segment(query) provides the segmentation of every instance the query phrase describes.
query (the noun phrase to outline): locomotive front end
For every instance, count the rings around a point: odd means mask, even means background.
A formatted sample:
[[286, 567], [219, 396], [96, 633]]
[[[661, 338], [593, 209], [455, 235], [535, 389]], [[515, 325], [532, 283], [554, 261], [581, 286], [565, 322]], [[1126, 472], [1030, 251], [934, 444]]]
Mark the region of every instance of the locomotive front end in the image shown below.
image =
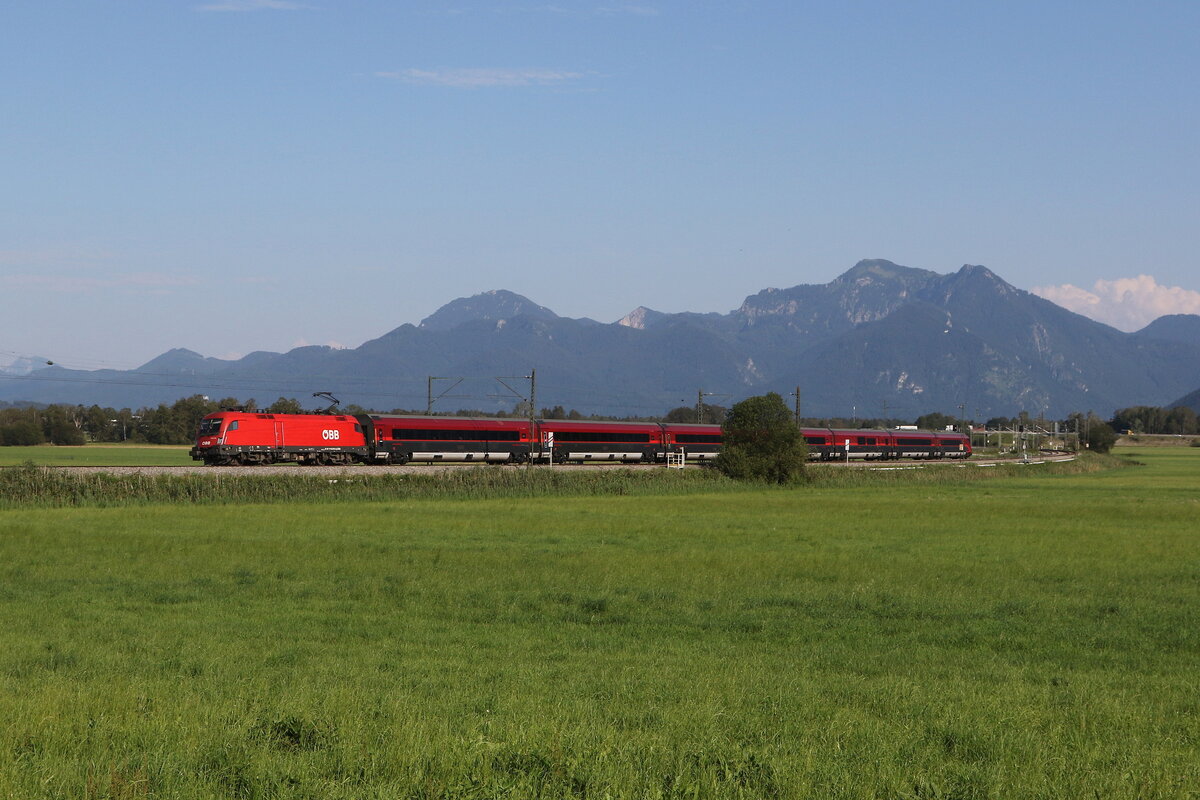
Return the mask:
[[218, 412], [207, 416], [202, 419], [197, 431], [195, 444], [189, 452], [192, 459], [210, 464], [218, 463], [221, 459], [221, 439], [222, 425], [226, 417], [226, 413]]

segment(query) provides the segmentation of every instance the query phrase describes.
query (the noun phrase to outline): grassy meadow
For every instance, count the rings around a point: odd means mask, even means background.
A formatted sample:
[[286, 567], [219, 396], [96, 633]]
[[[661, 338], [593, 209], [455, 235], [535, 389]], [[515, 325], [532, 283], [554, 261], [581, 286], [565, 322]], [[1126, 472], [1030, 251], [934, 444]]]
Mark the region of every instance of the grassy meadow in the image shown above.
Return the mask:
[[1192, 798], [1200, 796], [1200, 633], [1200, 448], [1132, 451], [1140, 466], [1093, 471], [1032, 467], [874, 473], [821, 471], [811, 485], [791, 490], [746, 488], [704, 478], [656, 485], [613, 476], [519, 492], [507, 487], [435, 497], [385, 482], [341, 497], [309, 478], [310, 500], [268, 491], [235, 502], [163, 501], [130, 488], [130, 502], [103, 507], [85, 491], [68, 507], [10, 504], [0, 516], [0, 798]]
[[197, 464], [189, 456], [190, 445], [161, 445], [110, 443], [91, 443], [81, 446], [63, 446], [45, 445], [0, 447], [0, 466], [10, 466], [31, 463], [44, 466], [180, 466]]

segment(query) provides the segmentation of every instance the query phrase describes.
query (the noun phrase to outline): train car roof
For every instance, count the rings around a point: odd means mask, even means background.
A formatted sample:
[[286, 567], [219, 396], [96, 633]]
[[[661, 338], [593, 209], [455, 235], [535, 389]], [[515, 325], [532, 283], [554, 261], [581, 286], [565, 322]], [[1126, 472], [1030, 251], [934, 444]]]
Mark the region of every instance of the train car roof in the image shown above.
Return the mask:
[[537, 422], [544, 427], [551, 427], [565, 429], [576, 427], [583, 429], [593, 428], [597, 426], [633, 428], [648, 428], [659, 429], [661, 424], [657, 422], [634, 421], [630, 422], [602, 420], [572, 420], [550, 419], [538, 419]]
[[368, 416], [373, 422], [396, 425], [410, 423], [441, 423], [449, 425], [464, 424], [471, 426], [489, 425], [501, 427], [526, 426], [530, 423], [528, 418], [503, 418], [420, 415], [383, 415], [373, 414]]

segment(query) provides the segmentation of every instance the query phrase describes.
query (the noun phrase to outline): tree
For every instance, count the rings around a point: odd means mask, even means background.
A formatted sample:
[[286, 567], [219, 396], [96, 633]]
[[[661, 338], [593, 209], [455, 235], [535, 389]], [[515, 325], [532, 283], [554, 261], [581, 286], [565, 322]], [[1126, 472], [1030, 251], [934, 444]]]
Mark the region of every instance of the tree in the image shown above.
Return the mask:
[[781, 484], [793, 483], [801, 479], [807, 458], [807, 450], [804, 438], [794, 421], [792, 413], [780, 395], [773, 393], [752, 397], [735, 404], [729, 411], [722, 426], [722, 449], [715, 463], [721, 471], [735, 479], [764, 481]]
[[695, 406], [681, 406], [672, 409], [665, 414], [664, 421], [668, 423], [685, 424], [694, 424], [697, 420], [697, 416]]
[[77, 424], [70, 407], [51, 405], [46, 408], [43, 413], [43, 430], [46, 440], [55, 445], [78, 446], [85, 444], [85, 438], [80, 424]]
[[1113, 428], [1098, 418], [1093, 416], [1088, 422], [1086, 443], [1088, 448], [1094, 452], [1107, 453], [1111, 450], [1117, 439], [1117, 435]]
[[272, 404], [263, 410], [267, 413], [276, 414], [300, 414], [304, 413], [299, 401], [294, 398], [285, 398], [281, 396]]
[[941, 431], [954, 424], [955, 420], [951, 417], [939, 412], [933, 412], [928, 414], [923, 415], [917, 419], [915, 423], [918, 428], [925, 430]]
[[41, 444], [44, 440], [41, 427], [35, 422], [28, 420], [18, 420], [0, 425], [0, 446], [29, 446]]
[[[665, 416], [664, 421], [668, 423], [687, 424], [693, 424], [699, 422], [696, 406], [682, 406], [671, 409]], [[704, 424], [719, 424], [729, 410], [723, 406], [701, 403], [700, 412]]]

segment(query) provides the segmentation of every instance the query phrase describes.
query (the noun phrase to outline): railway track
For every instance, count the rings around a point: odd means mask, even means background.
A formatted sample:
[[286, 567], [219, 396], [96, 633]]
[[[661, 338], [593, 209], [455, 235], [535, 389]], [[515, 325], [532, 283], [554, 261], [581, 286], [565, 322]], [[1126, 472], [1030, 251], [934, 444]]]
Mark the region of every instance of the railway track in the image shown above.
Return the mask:
[[[279, 475], [300, 475], [323, 476], [445, 473], [473, 469], [546, 469], [579, 470], [628, 469], [639, 471], [665, 469], [662, 464], [581, 463], [525, 466], [469, 464], [422, 464], [401, 465], [367, 465], [305, 466], [290, 464], [236, 467], [215, 467], [198, 464], [173, 466], [64, 466], [48, 468], [76, 474], [103, 473], [122, 475], [181, 475], [200, 474], [221, 477], [245, 477]], [[1015, 459], [984, 459], [956, 460], [838, 461], [809, 463], [812, 468], [852, 468], [882, 471], [940, 468], [994, 467], [1001, 464], [1037, 464], [1070, 461], [1077, 456], [1072, 453], [1033, 456], [1027, 461]]]

